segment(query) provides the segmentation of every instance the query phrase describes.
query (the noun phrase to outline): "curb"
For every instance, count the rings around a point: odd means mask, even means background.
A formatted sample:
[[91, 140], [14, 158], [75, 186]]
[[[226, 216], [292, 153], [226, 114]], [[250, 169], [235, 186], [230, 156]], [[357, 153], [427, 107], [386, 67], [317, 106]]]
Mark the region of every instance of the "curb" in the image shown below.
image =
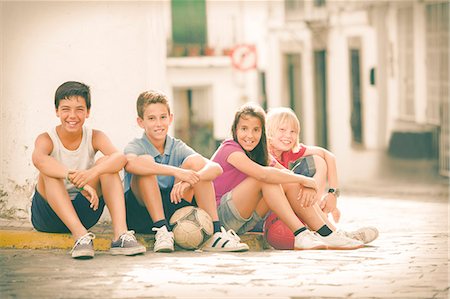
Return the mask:
[[[0, 229], [0, 248], [29, 249], [60, 249], [69, 250], [73, 248], [74, 241], [71, 235], [64, 233], [60, 234], [39, 232], [34, 230], [30, 231], [7, 229]], [[245, 243], [250, 247], [250, 251], [260, 251], [271, 248], [270, 247], [265, 240], [262, 233], [248, 233], [240, 237], [241, 241]], [[94, 249], [100, 251], [108, 251], [111, 243], [112, 233], [95, 233], [96, 237], [94, 243]], [[136, 239], [149, 249], [154, 247], [154, 235], [148, 234], [136, 234]], [[177, 250], [182, 250], [184, 249], [177, 248]]]

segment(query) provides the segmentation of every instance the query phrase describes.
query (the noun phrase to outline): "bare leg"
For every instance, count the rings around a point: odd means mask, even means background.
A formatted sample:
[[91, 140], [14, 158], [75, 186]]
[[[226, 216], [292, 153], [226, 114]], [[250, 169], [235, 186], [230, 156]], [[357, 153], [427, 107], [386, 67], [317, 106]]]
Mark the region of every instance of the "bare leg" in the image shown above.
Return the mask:
[[162, 201], [160, 190], [158, 184], [156, 175], [140, 176], [133, 175], [131, 182], [131, 189], [134, 194], [141, 205], [145, 206], [149, 213], [151, 217], [153, 222], [165, 219]]
[[[118, 173], [111, 174], [104, 174], [87, 183], [98, 191], [97, 192], [99, 197], [103, 195], [103, 198], [108, 209], [110, 213], [113, 225], [113, 240], [117, 240], [120, 236], [127, 231], [126, 218], [125, 205], [125, 201], [123, 191], [122, 183]], [[100, 164], [105, 161], [105, 156], [96, 161], [96, 165]]]
[[266, 204], [271, 210], [275, 212], [282, 221], [294, 232], [305, 225], [297, 218], [288, 201], [280, 184], [269, 184], [260, 182], [253, 178], [249, 177], [246, 179], [233, 189], [232, 194], [232, 201], [242, 217], [246, 218], [250, 217], [257, 208], [261, 211], [263, 210], [264, 206], [258, 206], [263, 196]]
[[300, 184], [284, 184], [283, 187], [286, 193], [286, 195], [290, 203], [292, 208], [302, 221], [307, 224], [309, 228], [313, 230], [317, 230], [327, 223], [324, 220], [316, 210], [316, 206], [320, 210], [317, 204], [313, 206], [306, 208], [301, 207], [297, 198], [300, 188]]
[[114, 235], [113, 240], [117, 240], [120, 236], [128, 230], [126, 222], [125, 202], [122, 184], [118, 172], [113, 174], [104, 174], [100, 176], [101, 187], [104, 199], [110, 213], [113, 225], [113, 231]]
[[[214, 187], [212, 181], [200, 181], [196, 184], [195, 184], [193, 189], [186, 192], [183, 198], [190, 203], [194, 194], [197, 203], [199, 207], [207, 212], [211, 217], [214, 222], [219, 220], [216, 203], [215, 192]], [[180, 168], [186, 169], [190, 169], [196, 171], [201, 170], [206, 164], [205, 160], [201, 157], [191, 157], [182, 164]], [[174, 182], [177, 183], [178, 179]]]
[[317, 184], [318, 190], [317, 195], [319, 199], [319, 200], [323, 197], [326, 186], [327, 178], [327, 167], [326, 163], [324, 159], [316, 155], [313, 156], [316, 172], [313, 177], [315, 180]]
[[206, 211], [211, 217], [214, 222], [219, 220], [215, 198], [215, 193], [213, 183], [210, 181], [201, 181], [194, 186], [194, 190], [196, 201], [199, 207]]
[[317, 213], [323, 220], [328, 227], [333, 231], [336, 231], [337, 229], [334, 225], [329, 219], [327, 215], [322, 211], [318, 204], [316, 204], [313, 206]]
[[[327, 179], [328, 172], [327, 165], [324, 159], [315, 155], [313, 156], [316, 169], [316, 174], [315, 172], [314, 178], [318, 185], [318, 191], [317, 195], [320, 201], [325, 194]], [[313, 206], [317, 213], [323, 220], [331, 230], [335, 231], [336, 227], [329, 221], [328, 215], [323, 212], [320, 208], [318, 203]]]
[[88, 232], [81, 222], [73, 206], [67, 190], [66, 190], [62, 179], [51, 178], [40, 173], [37, 189], [40, 194], [46, 199], [50, 206], [71, 232], [76, 240]]
[[263, 197], [258, 204], [255, 210], [256, 213], [262, 218], [271, 210], [265, 201]]

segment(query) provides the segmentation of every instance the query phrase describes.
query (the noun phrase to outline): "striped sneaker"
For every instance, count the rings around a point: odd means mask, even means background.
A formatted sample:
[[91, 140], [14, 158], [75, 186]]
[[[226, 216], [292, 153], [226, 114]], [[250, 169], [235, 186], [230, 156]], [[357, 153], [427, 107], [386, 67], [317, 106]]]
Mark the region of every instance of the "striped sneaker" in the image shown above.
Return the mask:
[[240, 242], [239, 236], [232, 230], [226, 231], [224, 227], [221, 227], [221, 231], [216, 233], [203, 245], [202, 250], [206, 251], [215, 252], [237, 252], [248, 251], [249, 249], [248, 245]]

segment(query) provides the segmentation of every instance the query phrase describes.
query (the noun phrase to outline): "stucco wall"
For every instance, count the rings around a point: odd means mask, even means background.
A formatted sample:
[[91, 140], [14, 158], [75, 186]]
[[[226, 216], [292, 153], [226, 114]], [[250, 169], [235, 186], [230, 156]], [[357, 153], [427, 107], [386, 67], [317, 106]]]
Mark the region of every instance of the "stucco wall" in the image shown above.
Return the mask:
[[86, 124], [104, 131], [118, 148], [122, 149], [129, 140], [140, 133], [136, 123], [135, 101], [139, 92], [149, 88], [166, 90], [165, 75], [166, 40], [165, 36], [164, 19], [168, 14], [166, 5], [162, 2], [26, 2], [1, 2], [0, 28], [1, 44], [1, 153], [0, 208], [2, 216], [14, 215], [20, 217], [25, 217], [36, 173], [31, 161], [34, 140], [38, 134], [58, 124], [54, 109], [53, 100], [55, 89], [62, 83], [69, 80], [79, 80], [91, 86], [92, 96], [92, 112]]

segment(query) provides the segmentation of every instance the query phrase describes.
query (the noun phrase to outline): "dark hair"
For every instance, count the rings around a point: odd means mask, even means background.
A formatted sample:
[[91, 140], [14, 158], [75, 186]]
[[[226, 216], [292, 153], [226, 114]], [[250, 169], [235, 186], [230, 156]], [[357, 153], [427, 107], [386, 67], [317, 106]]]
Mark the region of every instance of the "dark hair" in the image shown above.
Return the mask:
[[89, 110], [91, 106], [91, 102], [90, 89], [86, 84], [74, 81], [69, 81], [60, 85], [57, 89], [55, 93], [55, 108], [59, 107], [60, 100], [67, 99], [73, 96], [82, 96], [85, 100], [87, 109]]
[[252, 151], [248, 152], [244, 149], [244, 151], [249, 158], [253, 161], [263, 166], [268, 166], [268, 154], [266, 134], [265, 123], [265, 113], [263, 109], [259, 105], [252, 103], [248, 103], [241, 106], [235, 115], [233, 124], [231, 129], [234, 141], [238, 143], [236, 130], [239, 120], [247, 116], [255, 117], [259, 119], [261, 123], [261, 139], [257, 145]]
[[161, 92], [153, 90], [149, 90], [151, 91], [146, 91], [141, 93], [138, 98], [136, 103], [137, 113], [140, 118], [143, 119], [144, 115], [144, 111], [147, 106], [151, 104], [161, 103], [167, 107], [169, 113], [170, 115], [170, 107], [168, 101], [167, 96]]

